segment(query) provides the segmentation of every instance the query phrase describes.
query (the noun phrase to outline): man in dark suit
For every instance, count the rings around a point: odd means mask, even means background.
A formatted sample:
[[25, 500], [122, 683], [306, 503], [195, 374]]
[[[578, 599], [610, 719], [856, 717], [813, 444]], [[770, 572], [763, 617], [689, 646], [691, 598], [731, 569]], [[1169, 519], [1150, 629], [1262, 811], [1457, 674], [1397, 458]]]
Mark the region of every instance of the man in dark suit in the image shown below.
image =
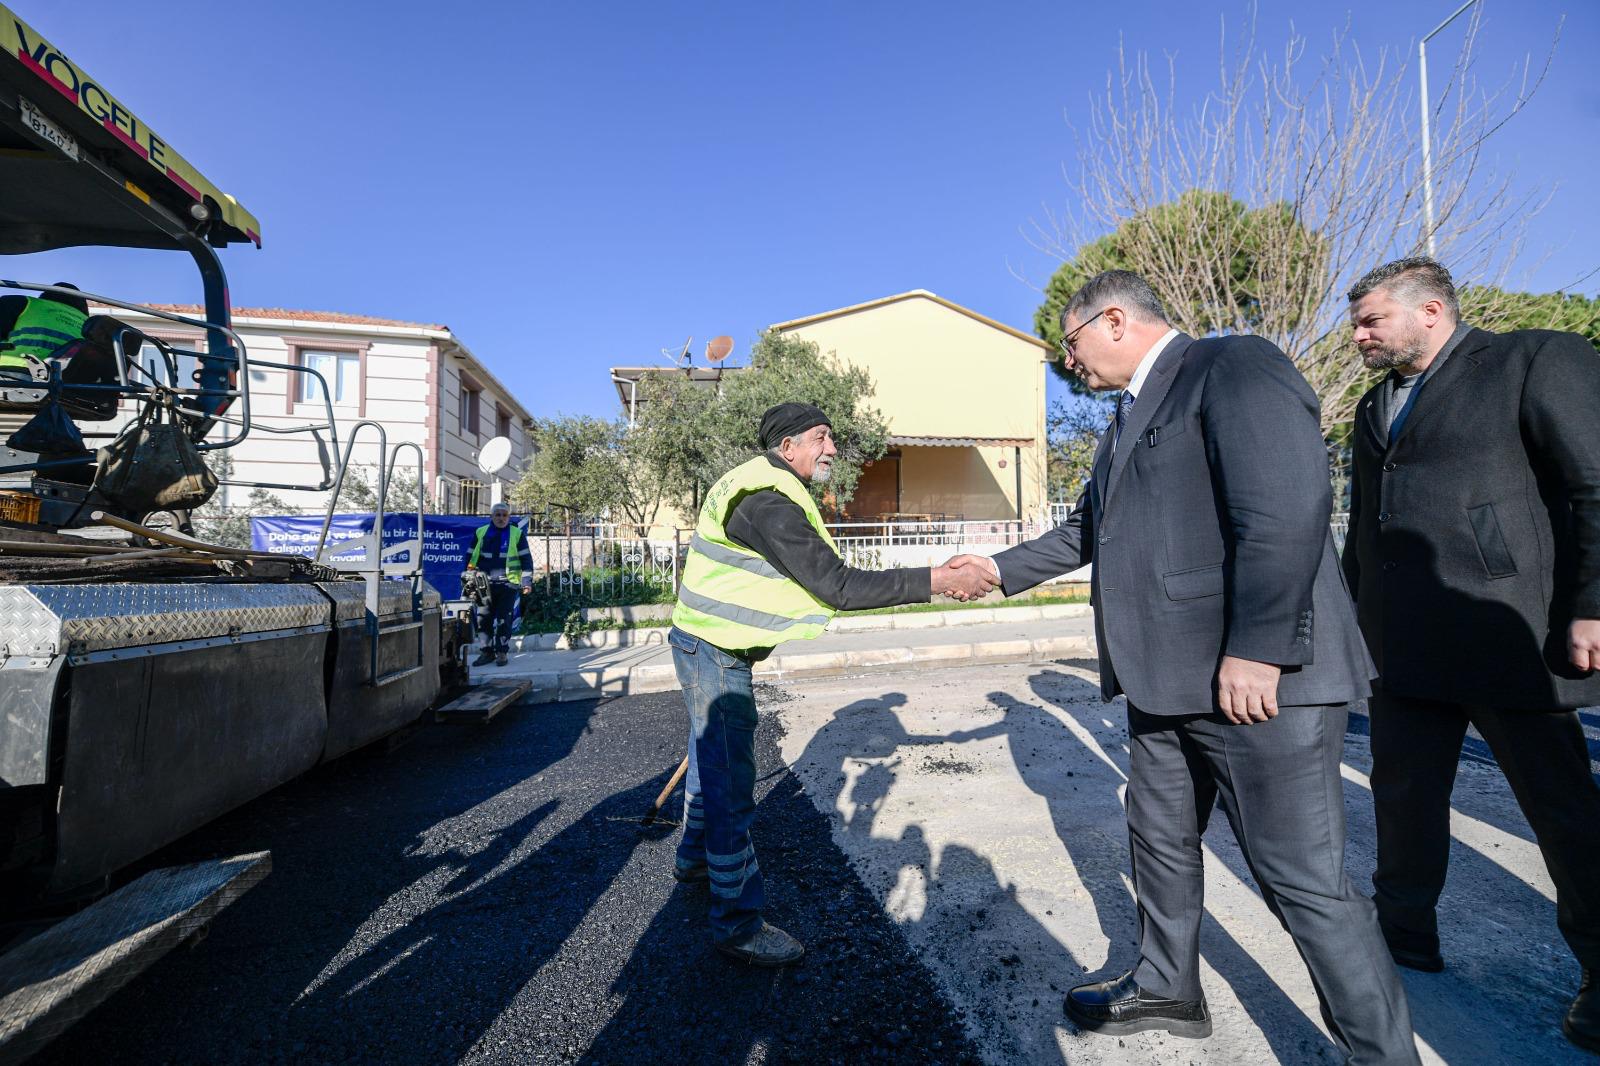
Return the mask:
[[1392, 954], [1402, 965], [1432, 972], [1443, 968], [1435, 908], [1445, 880], [1449, 848], [1449, 801], [1461, 745], [1469, 722], [1487, 741], [1531, 825], [1555, 885], [1559, 927], [1583, 968], [1582, 987], [1566, 1019], [1565, 1032], [1578, 1045], [1600, 1052], [1600, 844], [1600, 800], [1576, 707], [1600, 703], [1600, 354], [1580, 335], [1540, 330], [1495, 334], [1461, 323], [1450, 273], [1431, 259], [1419, 257], [1390, 263], [1367, 274], [1349, 293], [1354, 339], [1368, 368], [1391, 371], [1356, 407], [1350, 531], [1342, 559], [1362, 628], [1381, 675], [1370, 710], [1378, 847], [1375, 902]]
[[1138, 275], [1113, 270], [1090, 279], [1068, 302], [1062, 314], [1066, 363], [1094, 390], [1118, 390], [1118, 412], [1101, 440], [1089, 485], [1064, 525], [995, 557], [996, 576], [1009, 596], [1090, 562], [1103, 698], [1128, 697], [1131, 762], [1127, 798], [1134, 885], [1139, 905], [1141, 954], [1137, 968], [1112, 979], [1071, 989], [1066, 1013], [1085, 1029], [1113, 1035], [1154, 1028], [1193, 1037], [1212, 1031], [1199, 974], [1199, 932], [1204, 904], [1201, 838], [1214, 803], [1220, 802], [1267, 904], [1291, 934], [1313, 977], [1329, 1031], [1353, 1064], [1418, 1062], [1405, 995], [1384, 947], [1371, 902], [1355, 891], [1344, 871], [1344, 810], [1339, 766], [1349, 706], [1368, 693], [1372, 672], [1338, 568], [1329, 528], [1331, 497], [1317, 398], [1287, 358], [1267, 341], [1245, 336], [1195, 340], [1170, 328], [1159, 300]]

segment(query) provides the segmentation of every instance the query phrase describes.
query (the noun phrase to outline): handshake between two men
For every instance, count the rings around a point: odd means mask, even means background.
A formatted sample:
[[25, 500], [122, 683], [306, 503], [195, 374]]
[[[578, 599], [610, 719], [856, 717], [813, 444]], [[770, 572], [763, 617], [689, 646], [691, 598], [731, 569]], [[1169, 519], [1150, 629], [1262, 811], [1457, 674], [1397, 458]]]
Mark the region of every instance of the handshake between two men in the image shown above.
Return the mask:
[[[1230, 723], [1240, 725], [1263, 723], [1278, 715], [1277, 690], [1281, 675], [1280, 666], [1224, 654], [1217, 669], [1215, 687], [1219, 710]], [[962, 554], [931, 570], [932, 593], [965, 602], [980, 598], [1000, 585], [999, 567], [992, 558], [970, 554]]]
[[997, 566], [987, 557], [969, 554], [953, 556], [942, 565], [931, 570], [931, 590], [934, 595], [944, 595], [961, 602], [966, 602], [980, 598], [999, 586], [1000, 580]]

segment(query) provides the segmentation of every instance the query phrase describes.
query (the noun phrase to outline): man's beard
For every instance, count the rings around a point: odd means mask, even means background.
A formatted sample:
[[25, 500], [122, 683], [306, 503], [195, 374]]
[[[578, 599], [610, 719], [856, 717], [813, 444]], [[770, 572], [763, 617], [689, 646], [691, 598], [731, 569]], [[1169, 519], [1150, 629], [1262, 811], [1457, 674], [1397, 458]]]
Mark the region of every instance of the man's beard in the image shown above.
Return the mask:
[[1379, 370], [1402, 369], [1412, 366], [1425, 355], [1425, 339], [1420, 329], [1406, 337], [1403, 343], [1395, 346], [1385, 345], [1378, 345], [1362, 351], [1362, 356], [1365, 366], [1369, 369]]
[[810, 481], [814, 483], [826, 483], [829, 479], [831, 475], [831, 463], [820, 461], [814, 466]]

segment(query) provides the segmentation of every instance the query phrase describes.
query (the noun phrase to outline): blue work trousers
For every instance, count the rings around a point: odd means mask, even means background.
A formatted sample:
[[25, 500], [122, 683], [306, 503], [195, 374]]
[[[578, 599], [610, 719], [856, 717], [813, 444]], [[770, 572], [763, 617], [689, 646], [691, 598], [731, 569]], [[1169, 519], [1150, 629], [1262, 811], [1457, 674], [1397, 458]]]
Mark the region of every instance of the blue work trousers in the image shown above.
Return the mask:
[[755, 814], [754, 786], [756, 777], [754, 741], [757, 718], [749, 663], [675, 627], [668, 633], [676, 669], [689, 715], [689, 765], [686, 781], [685, 831], [676, 854], [680, 868], [706, 863], [709, 869], [710, 916], [713, 938], [719, 942], [745, 935], [759, 927], [766, 898], [750, 832]]

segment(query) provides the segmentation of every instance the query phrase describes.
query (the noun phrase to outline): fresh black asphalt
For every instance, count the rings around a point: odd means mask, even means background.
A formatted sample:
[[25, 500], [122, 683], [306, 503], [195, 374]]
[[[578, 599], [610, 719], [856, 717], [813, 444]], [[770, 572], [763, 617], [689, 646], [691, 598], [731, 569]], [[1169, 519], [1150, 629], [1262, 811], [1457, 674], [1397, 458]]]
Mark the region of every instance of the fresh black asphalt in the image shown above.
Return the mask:
[[[830, 838], [829, 827], [777, 755], [775, 716], [764, 712], [758, 736], [759, 810], [755, 838], [769, 893], [770, 919], [809, 945], [803, 964], [785, 971], [753, 970], [712, 952], [705, 924], [706, 888], [679, 886], [670, 878], [674, 831], [638, 823], [684, 751], [682, 697], [675, 693], [514, 709], [483, 726], [429, 725], [395, 751], [368, 750], [319, 769], [182, 840], [145, 865], [162, 865], [270, 849], [274, 871], [215, 921], [206, 939], [172, 953], [61, 1037], [36, 1061], [54, 1063], [456, 1062], [735, 1063], [976, 1062], [976, 1052], [952, 1010]], [[681, 788], [665, 813], [681, 815]]]

